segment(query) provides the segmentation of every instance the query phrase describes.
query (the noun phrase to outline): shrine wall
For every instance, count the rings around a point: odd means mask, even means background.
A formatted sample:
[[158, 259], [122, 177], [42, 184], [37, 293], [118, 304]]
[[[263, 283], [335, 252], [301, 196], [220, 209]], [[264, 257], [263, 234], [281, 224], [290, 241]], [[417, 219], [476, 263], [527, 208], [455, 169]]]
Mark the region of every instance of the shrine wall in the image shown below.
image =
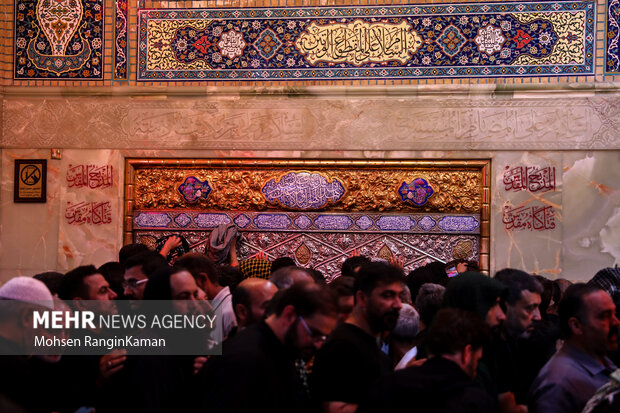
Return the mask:
[[[140, 44], [139, 33], [138, 16], [141, 9], [327, 6], [344, 2], [322, 1], [201, 2], [90, 1], [90, 48], [96, 52], [87, 69], [61, 76], [34, 70], [24, 58], [26, 33], [33, 16], [19, 16], [19, 6], [28, 7], [29, 1], [0, 3], [0, 76], [2, 107], [0, 143], [0, 280], [52, 270], [63, 272], [82, 264], [100, 265], [115, 259], [123, 241], [125, 158], [250, 158], [319, 159], [491, 159], [490, 272], [509, 266], [555, 278], [588, 280], [598, 269], [620, 263], [620, 69], [612, 58], [619, 53], [605, 42], [614, 26], [608, 22], [608, 1], [577, 2], [592, 5], [593, 21], [585, 22], [579, 38], [593, 53], [572, 72], [546, 75], [450, 76], [419, 75], [347, 79], [253, 80], [204, 81], [199, 78], [146, 80], [138, 73]], [[47, 203], [14, 203], [14, 161], [20, 159], [47, 159]], [[70, 169], [95, 170], [99, 179], [86, 185], [71, 179]], [[90, 222], [76, 222], [74, 210], [85, 205], [93, 212]], [[350, 1], [345, 6], [377, 6], [388, 2]], [[126, 31], [115, 29], [124, 19], [117, 14], [126, 7]], [[501, 65], [488, 62], [491, 69], [501, 70]]]

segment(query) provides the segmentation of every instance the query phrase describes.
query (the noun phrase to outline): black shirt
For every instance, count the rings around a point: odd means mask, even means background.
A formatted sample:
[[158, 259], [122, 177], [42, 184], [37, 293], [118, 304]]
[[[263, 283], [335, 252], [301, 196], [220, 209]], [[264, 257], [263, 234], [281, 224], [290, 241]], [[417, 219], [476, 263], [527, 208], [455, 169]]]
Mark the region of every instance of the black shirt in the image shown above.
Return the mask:
[[357, 413], [384, 411], [388, 412], [411, 411], [430, 413], [447, 413], [451, 412], [468, 413], [497, 412], [496, 402], [482, 389], [475, 384], [455, 362], [441, 357], [432, 357], [420, 366], [409, 367], [384, 377], [376, 383], [372, 390], [369, 403], [361, 405]]
[[343, 323], [335, 329], [329, 339], [318, 352], [316, 356], [310, 381], [313, 395], [319, 401], [340, 401], [355, 404], [361, 404], [368, 396], [372, 385], [379, 377], [392, 371], [392, 364], [389, 358], [380, 349], [375, 338], [353, 324]]
[[250, 412], [307, 412], [310, 408], [310, 402], [296, 372], [294, 363], [296, 355], [285, 347], [264, 321], [239, 331], [235, 336], [224, 342], [222, 356], [211, 356], [199, 374], [199, 391], [203, 401], [203, 412], [233, 412], [237, 413]]

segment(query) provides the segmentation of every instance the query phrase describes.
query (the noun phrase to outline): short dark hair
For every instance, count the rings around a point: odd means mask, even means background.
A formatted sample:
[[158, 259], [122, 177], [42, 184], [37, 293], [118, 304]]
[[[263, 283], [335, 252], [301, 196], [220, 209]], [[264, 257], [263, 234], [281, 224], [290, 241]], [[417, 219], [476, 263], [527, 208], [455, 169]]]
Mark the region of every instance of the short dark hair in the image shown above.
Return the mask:
[[119, 263], [124, 264], [127, 259], [132, 256], [141, 253], [151, 251], [147, 245], [139, 243], [132, 243], [122, 247], [119, 251]]
[[273, 311], [276, 316], [280, 316], [285, 308], [289, 305], [293, 306], [299, 316], [306, 317], [310, 317], [318, 313], [335, 317], [337, 313], [336, 303], [333, 295], [326, 287], [312, 283], [302, 283], [293, 285], [287, 289], [278, 291], [273, 298]]
[[542, 295], [543, 291], [542, 285], [531, 275], [521, 270], [509, 268], [505, 268], [497, 272], [494, 278], [501, 282], [508, 288], [508, 292], [504, 302], [513, 305], [521, 298], [523, 289], [525, 290]]
[[205, 273], [209, 279], [211, 283], [219, 285], [219, 271], [217, 266], [206, 256], [199, 253], [191, 252], [185, 254], [178, 259], [175, 264], [188, 270], [196, 280], [199, 273]]
[[243, 273], [238, 267], [234, 267], [230, 265], [220, 265], [218, 269], [219, 271], [219, 278], [218, 278], [220, 286], [225, 287], [229, 287], [231, 293], [235, 290], [241, 281], [245, 280], [245, 276]]
[[141, 270], [143, 274], [149, 277], [156, 271], [163, 267], [169, 266], [166, 260], [161, 254], [149, 250], [149, 251], [139, 253], [133, 255], [126, 260], [124, 264], [124, 269], [126, 270], [138, 266], [142, 266]]
[[80, 266], [66, 273], [62, 279], [61, 283], [58, 290], [58, 295], [60, 299], [67, 300], [72, 300], [76, 297], [87, 298], [88, 291], [87, 287], [84, 283], [84, 279], [89, 276], [99, 273], [94, 265], [86, 265], [84, 266]]
[[341, 276], [349, 276], [356, 277], [357, 273], [355, 269], [363, 265], [372, 262], [369, 258], [359, 255], [361, 256], [355, 256], [349, 257], [342, 263], [341, 268]]
[[566, 339], [573, 335], [568, 322], [571, 317], [575, 317], [582, 322], [586, 316], [586, 306], [584, 297], [592, 293], [603, 291], [599, 286], [582, 283], [575, 283], [567, 288], [558, 306], [558, 313], [559, 317], [561, 338]]
[[62, 282], [63, 277], [64, 277], [62, 273], [53, 271], [48, 272], [40, 273], [33, 276], [33, 278], [43, 282], [48, 288], [52, 294], [57, 294], [59, 289]]
[[435, 356], [449, 355], [454, 354], [464, 349], [466, 345], [470, 345], [475, 349], [482, 348], [488, 341], [490, 336], [489, 329], [484, 321], [478, 314], [471, 312], [455, 308], [444, 308], [438, 311], [429, 329], [426, 343], [429, 353]]
[[272, 273], [281, 268], [287, 267], [290, 266], [296, 266], [295, 262], [292, 258], [288, 257], [279, 257], [272, 261], [271, 269], [271, 273]]
[[371, 262], [363, 265], [359, 270], [356, 277], [356, 290], [360, 290], [367, 295], [370, 295], [372, 291], [380, 285], [387, 285], [399, 282], [404, 283], [404, 274], [402, 268], [382, 262]]
[[348, 276], [340, 276], [331, 281], [328, 285], [328, 288], [333, 291], [339, 297], [355, 296], [355, 278]]

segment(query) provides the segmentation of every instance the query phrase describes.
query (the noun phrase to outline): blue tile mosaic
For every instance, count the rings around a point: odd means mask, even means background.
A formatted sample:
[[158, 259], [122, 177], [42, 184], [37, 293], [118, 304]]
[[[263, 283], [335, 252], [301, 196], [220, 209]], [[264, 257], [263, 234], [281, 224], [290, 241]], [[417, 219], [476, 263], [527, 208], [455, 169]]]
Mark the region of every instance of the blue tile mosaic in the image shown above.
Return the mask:
[[174, 222], [180, 227], [184, 227], [188, 225], [188, 224], [192, 222], [192, 220], [187, 214], [181, 213], [174, 218]]
[[[134, 224], [136, 228], [146, 228], [176, 230], [211, 229], [221, 224], [233, 223], [242, 231], [264, 231], [281, 230], [301, 232], [341, 231], [356, 232], [369, 232], [380, 233], [386, 231], [425, 233], [479, 233], [479, 216], [471, 215], [417, 214], [402, 215], [354, 213], [344, 214], [312, 212], [306, 212], [302, 214], [295, 212], [259, 212], [245, 211], [207, 212], [187, 210], [183, 211], [134, 211]], [[441, 221], [441, 225], [436, 224]]]
[[[271, 81], [275, 80], [394, 79], [464, 77], [555, 76], [594, 75], [595, 2], [589, 1], [520, 2], [485, 2], [469, 3], [368, 6], [347, 6], [217, 9], [138, 9], [138, 80], [197, 80], [228, 81], [232, 80]], [[611, 0], [609, 10], [613, 12], [616, 0]]]
[[139, 213], [134, 219], [134, 224], [139, 227], [147, 227], [166, 228], [172, 221], [172, 220], [167, 213]]
[[403, 202], [410, 202], [417, 206], [421, 206], [427, 203], [428, 199], [433, 195], [434, 191], [425, 179], [418, 178], [413, 180], [409, 185], [404, 181], [398, 191], [398, 192]]
[[199, 213], [194, 219], [195, 224], [200, 228], [214, 228], [222, 224], [228, 224], [232, 222], [231, 218], [229, 218], [226, 214], [222, 213]]
[[259, 214], [254, 219], [254, 223], [258, 229], [271, 230], [284, 230], [288, 229], [292, 222], [290, 218], [285, 214]]
[[478, 229], [479, 223], [475, 218], [468, 216], [461, 217], [459, 216], [449, 216], [440, 219], [438, 223], [439, 227], [446, 231], [456, 231], [460, 232], [465, 231], [469, 232]]
[[380, 229], [384, 231], [410, 231], [415, 225], [415, 221], [408, 216], [383, 216], [376, 221], [376, 226]]
[[316, 227], [322, 230], [347, 230], [353, 225], [353, 221], [349, 217], [345, 215], [321, 215], [315, 219], [314, 223]]
[[310, 210], [324, 208], [329, 202], [334, 203], [341, 199], [345, 193], [345, 189], [343, 185], [338, 179], [334, 178], [330, 180], [319, 173], [302, 172], [291, 172], [281, 177], [279, 181], [272, 179], [263, 186], [262, 193], [269, 202], [274, 203], [278, 203], [284, 207], [301, 210]]
[[207, 180], [203, 182], [197, 178], [191, 176], [186, 178], [182, 184], [178, 188], [179, 192], [186, 202], [193, 203], [201, 199], [206, 200], [208, 197], [212, 189]]
[[373, 225], [373, 220], [367, 216], [363, 216], [359, 218], [355, 221], [355, 222], [358, 227], [363, 230], [367, 230], [369, 228]]
[[312, 220], [306, 216], [304, 215], [300, 215], [302, 216], [297, 217], [294, 222], [300, 229], [305, 229], [311, 226], [312, 224]]
[[244, 214], [241, 214], [235, 218], [234, 222], [237, 227], [242, 228], [242, 229], [246, 227], [251, 223], [251, 219]]
[[606, 45], [605, 68], [605, 72], [611, 74], [620, 74], [620, 0], [607, 0], [606, 17]]
[[427, 216], [418, 221], [418, 226], [423, 229], [423, 230], [428, 231], [434, 227], [435, 227], [436, 223], [436, 221], [431, 218]]

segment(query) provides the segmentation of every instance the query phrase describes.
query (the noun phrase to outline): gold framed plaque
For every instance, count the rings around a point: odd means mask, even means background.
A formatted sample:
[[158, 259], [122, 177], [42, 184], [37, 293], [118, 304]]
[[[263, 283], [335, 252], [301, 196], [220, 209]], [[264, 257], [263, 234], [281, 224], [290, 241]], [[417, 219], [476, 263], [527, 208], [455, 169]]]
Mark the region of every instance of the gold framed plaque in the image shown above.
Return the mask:
[[46, 159], [21, 159], [15, 160], [14, 189], [14, 203], [46, 203], [47, 163]]

